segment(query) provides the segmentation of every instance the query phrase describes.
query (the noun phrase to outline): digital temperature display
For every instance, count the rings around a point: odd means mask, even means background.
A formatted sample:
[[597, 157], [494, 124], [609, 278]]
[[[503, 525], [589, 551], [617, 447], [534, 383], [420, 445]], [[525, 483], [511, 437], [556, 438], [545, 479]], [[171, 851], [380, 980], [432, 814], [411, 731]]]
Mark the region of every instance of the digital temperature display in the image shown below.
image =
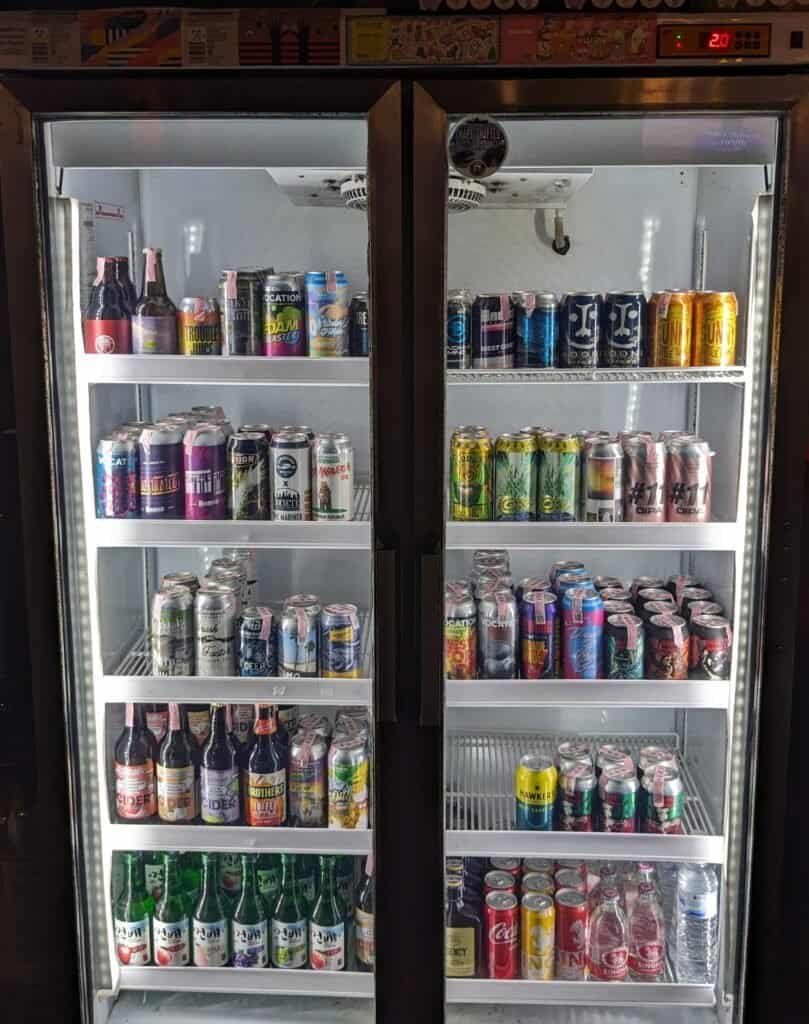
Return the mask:
[[733, 24], [677, 23], [660, 26], [658, 30], [658, 56], [662, 58], [676, 58], [695, 59], [717, 57], [752, 58], [769, 56], [770, 46], [771, 26], [763, 21], [755, 24]]

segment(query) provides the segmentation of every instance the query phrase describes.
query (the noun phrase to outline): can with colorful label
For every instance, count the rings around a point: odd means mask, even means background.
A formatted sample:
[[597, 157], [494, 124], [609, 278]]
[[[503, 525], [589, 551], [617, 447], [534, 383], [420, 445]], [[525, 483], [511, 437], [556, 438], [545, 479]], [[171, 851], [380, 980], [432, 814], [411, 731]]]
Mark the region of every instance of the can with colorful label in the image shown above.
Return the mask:
[[95, 478], [96, 488], [96, 514], [98, 518], [138, 518], [140, 514], [139, 469], [139, 450], [137, 441], [128, 438], [108, 437], [100, 440], [96, 450]]
[[516, 823], [516, 830], [552, 831], [557, 784], [557, 770], [551, 758], [538, 754], [526, 754], [521, 757], [515, 773], [515, 793]]
[[526, 679], [539, 679], [558, 678], [560, 665], [560, 622], [556, 597], [548, 590], [525, 590], [519, 603], [520, 623], [519, 641], [520, 645], [520, 677]]
[[527, 980], [553, 980], [554, 974], [555, 921], [555, 911], [554, 902], [551, 896], [535, 892], [523, 894], [521, 906], [521, 977]]
[[600, 679], [603, 673], [603, 647], [604, 613], [603, 602], [597, 591], [587, 588], [576, 587], [565, 592], [561, 600], [562, 613], [562, 676], [567, 679]]
[[219, 305], [214, 297], [186, 297], [181, 300], [177, 317], [178, 344], [180, 354], [189, 356], [202, 355], [221, 355], [221, 333]]
[[310, 358], [330, 357], [347, 357], [350, 350], [349, 325], [349, 293], [346, 278], [343, 272], [339, 271], [309, 271], [306, 275], [307, 332]]
[[320, 618], [320, 649], [321, 675], [325, 678], [358, 678], [362, 675], [360, 622], [357, 606], [348, 602], [323, 605]]
[[202, 424], [185, 432], [183, 442], [185, 509], [185, 518], [189, 520], [225, 520], [227, 509], [225, 488], [226, 468], [226, 444], [224, 431], [217, 424]]
[[640, 617], [630, 614], [621, 614], [607, 616], [604, 631], [604, 676], [608, 679], [644, 679], [644, 637], [643, 622]]

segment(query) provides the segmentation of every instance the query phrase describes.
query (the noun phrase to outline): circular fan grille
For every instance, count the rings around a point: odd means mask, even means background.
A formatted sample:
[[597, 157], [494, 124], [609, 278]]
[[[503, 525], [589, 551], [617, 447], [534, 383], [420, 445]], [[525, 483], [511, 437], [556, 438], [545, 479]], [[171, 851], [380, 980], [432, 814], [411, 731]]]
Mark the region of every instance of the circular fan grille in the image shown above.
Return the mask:
[[[448, 186], [448, 208], [450, 212], [463, 212], [478, 207], [486, 194], [485, 186], [479, 182], [469, 179], [465, 179], [458, 175], [450, 175]], [[354, 175], [341, 184], [340, 191], [345, 204], [350, 209], [366, 211], [368, 198], [367, 193], [367, 182], [364, 176]]]

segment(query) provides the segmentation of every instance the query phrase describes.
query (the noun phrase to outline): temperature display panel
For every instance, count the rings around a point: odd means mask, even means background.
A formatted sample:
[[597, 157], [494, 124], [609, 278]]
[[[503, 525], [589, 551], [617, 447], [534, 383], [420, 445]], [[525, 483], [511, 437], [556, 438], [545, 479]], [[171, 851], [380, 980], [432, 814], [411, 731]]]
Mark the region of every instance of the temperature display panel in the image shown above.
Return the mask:
[[769, 24], [734, 24], [685, 23], [659, 26], [658, 32], [658, 57], [663, 58], [720, 58], [725, 57], [744, 58], [767, 57], [770, 52], [771, 28]]

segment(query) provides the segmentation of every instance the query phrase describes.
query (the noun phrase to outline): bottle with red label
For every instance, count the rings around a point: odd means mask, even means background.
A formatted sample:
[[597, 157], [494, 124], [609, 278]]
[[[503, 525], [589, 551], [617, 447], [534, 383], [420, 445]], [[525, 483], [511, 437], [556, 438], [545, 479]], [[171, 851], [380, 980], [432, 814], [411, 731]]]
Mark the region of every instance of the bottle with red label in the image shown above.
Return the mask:
[[157, 248], [147, 248], [143, 250], [144, 264], [142, 289], [132, 319], [132, 351], [137, 354], [176, 354], [178, 350], [177, 341], [177, 309], [167, 293], [162, 262], [162, 251]]
[[154, 743], [151, 732], [146, 728], [143, 716], [143, 705], [126, 703], [124, 728], [116, 743], [114, 756], [116, 804], [117, 816], [124, 821], [146, 821], [156, 814], [155, 763]]
[[121, 286], [116, 278], [116, 260], [111, 257], [98, 257], [97, 262], [97, 271], [84, 321], [85, 352], [102, 354], [127, 353], [132, 352], [131, 333], [131, 313], [127, 307], [127, 301]]
[[613, 887], [603, 887], [601, 901], [593, 915], [590, 923], [588, 964], [590, 976], [595, 981], [624, 981], [627, 975], [628, 963], [628, 951], [627, 920], [619, 902], [619, 891]]
[[250, 750], [244, 781], [244, 810], [246, 825], [262, 827], [278, 827], [286, 824], [287, 810], [287, 768], [288, 754], [278, 738], [275, 708], [268, 704], [257, 704], [253, 743]]
[[665, 957], [665, 925], [655, 886], [652, 882], [640, 882], [638, 886], [638, 894], [630, 910], [628, 922], [628, 967], [629, 975], [632, 980], [650, 982], [660, 981], [663, 977]]

